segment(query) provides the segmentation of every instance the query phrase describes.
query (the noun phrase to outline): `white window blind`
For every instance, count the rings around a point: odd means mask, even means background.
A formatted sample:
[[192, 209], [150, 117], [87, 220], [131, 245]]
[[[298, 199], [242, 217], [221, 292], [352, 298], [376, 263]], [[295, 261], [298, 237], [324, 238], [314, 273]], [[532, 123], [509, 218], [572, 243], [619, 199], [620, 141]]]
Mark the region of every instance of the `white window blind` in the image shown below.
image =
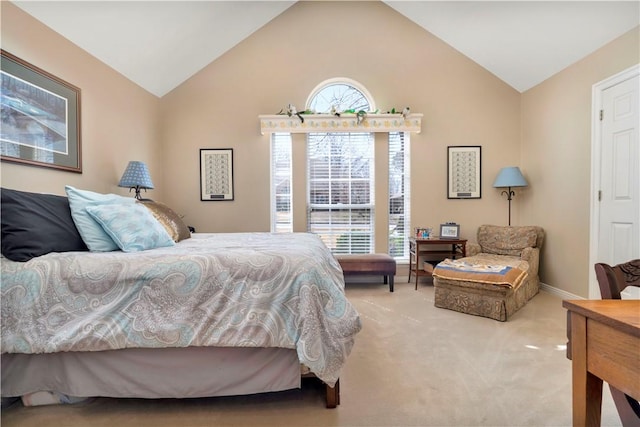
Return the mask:
[[292, 164], [291, 133], [273, 133], [271, 137], [271, 232], [293, 232], [292, 201]]
[[374, 251], [374, 138], [372, 133], [309, 133], [307, 137], [308, 183], [308, 231], [319, 235], [326, 245], [335, 253], [347, 254], [352, 253], [369, 253]]
[[410, 161], [409, 140], [410, 134], [406, 132], [390, 132], [389, 137], [389, 254], [398, 260], [408, 260], [409, 252], [408, 238], [410, 234]]

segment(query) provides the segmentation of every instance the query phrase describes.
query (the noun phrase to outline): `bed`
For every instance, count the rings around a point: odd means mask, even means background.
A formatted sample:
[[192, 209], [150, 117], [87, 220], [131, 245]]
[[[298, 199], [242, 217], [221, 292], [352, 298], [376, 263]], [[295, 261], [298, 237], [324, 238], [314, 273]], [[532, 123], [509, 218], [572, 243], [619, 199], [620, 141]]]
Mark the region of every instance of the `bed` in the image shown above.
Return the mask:
[[[303, 374], [316, 376], [327, 385], [327, 407], [339, 405], [339, 377], [361, 326], [359, 315], [345, 296], [343, 275], [339, 264], [318, 236], [308, 233], [196, 233], [170, 245], [135, 251], [51, 251], [22, 262], [5, 257], [4, 241], [1, 261], [2, 365], [2, 397], [20, 396], [42, 390], [53, 391], [76, 397], [89, 396], [158, 398], [178, 398], [249, 394], [299, 388]], [[5, 222], [5, 192], [3, 188], [3, 241], [8, 232]]]

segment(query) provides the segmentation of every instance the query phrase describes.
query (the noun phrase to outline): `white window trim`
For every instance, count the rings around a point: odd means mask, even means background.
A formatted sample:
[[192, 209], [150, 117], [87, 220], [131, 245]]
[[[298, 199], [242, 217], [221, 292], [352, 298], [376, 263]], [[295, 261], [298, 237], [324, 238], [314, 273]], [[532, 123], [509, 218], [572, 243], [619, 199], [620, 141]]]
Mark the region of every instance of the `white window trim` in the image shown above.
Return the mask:
[[423, 113], [411, 113], [405, 117], [401, 114], [368, 114], [360, 123], [356, 114], [343, 114], [339, 117], [328, 114], [310, 114], [302, 115], [304, 123], [297, 116], [277, 115], [259, 115], [261, 135], [279, 132], [297, 133], [334, 132], [411, 132], [420, 133]]

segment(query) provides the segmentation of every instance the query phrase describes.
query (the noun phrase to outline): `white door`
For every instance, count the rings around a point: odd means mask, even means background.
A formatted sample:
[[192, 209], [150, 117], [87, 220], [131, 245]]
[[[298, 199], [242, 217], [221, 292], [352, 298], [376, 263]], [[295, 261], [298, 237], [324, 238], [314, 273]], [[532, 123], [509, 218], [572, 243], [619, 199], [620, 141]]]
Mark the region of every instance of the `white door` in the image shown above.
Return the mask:
[[[595, 176], [595, 216], [598, 217], [595, 258], [590, 266], [591, 270], [594, 262], [603, 262], [613, 265], [640, 257], [640, 147], [639, 138], [640, 116], [640, 76], [637, 72], [629, 75], [623, 75], [611, 85], [602, 88], [599, 98], [601, 102], [598, 120], [599, 150], [593, 153], [597, 157], [594, 161], [599, 164], [599, 176]], [[600, 298], [597, 282], [590, 289], [590, 298]]]

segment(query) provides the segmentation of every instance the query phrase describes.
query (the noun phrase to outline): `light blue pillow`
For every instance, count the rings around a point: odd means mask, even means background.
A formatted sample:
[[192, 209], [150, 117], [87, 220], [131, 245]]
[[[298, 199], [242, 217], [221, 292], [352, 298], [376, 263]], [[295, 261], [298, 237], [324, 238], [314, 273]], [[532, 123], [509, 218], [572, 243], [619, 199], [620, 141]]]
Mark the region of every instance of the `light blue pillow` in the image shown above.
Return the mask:
[[123, 252], [134, 252], [175, 245], [174, 241], [160, 222], [156, 220], [149, 210], [141, 204], [125, 204], [87, 206], [86, 210], [102, 227]]
[[69, 201], [72, 218], [84, 242], [90, 251], [103, 252], [111, 251], [119, 249], [117, 245], [110, 236], [106, 233], [102, 227], [86, 210], [86, 206], [94, 206], [104, 204], [135, 204], [135, 198], [131, 197], [125, 197], [114, 194], [101, 194], [90, 191], [77, 189], [71, 186], [67, 185], [65, 189]]

